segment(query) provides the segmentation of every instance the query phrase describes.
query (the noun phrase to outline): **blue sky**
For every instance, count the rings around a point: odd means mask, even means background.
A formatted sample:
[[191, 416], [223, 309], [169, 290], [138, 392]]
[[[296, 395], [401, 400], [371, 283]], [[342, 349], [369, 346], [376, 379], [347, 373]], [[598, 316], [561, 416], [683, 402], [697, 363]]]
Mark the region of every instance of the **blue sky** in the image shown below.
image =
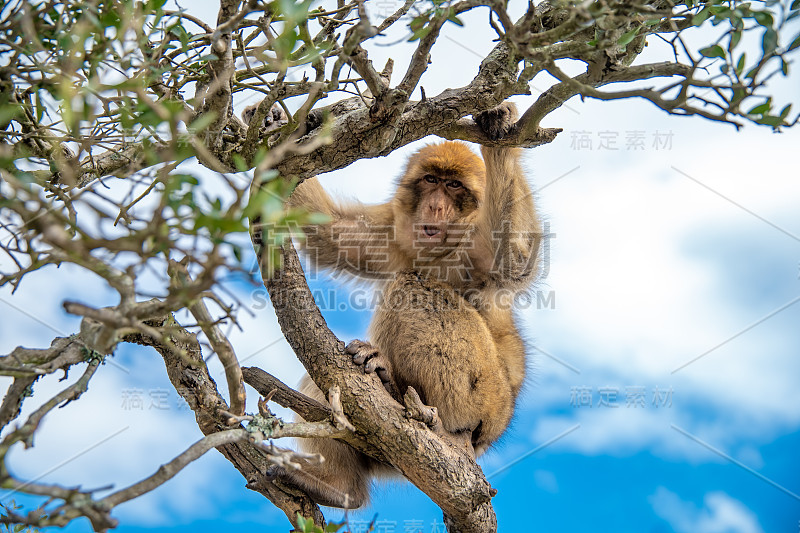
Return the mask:
[[[641, 101], [601, 102], [573, 100], [545, 120], [545, 126], [566, 128], [554, 143], [526, 152], [525, 163], [552, 234], [549, 272], [536, 289], [553, 297], [554, 307], [520, 309], [519, 318], [531, 349], [530, 378], [510, 432], [481, 462], [498, 490], [494, 503], [501, 531], [573, 532], [588, 529], [619, 532], [794, 533], [800, 526], [800, 425], [800, 302], [793, 304], [800, 295], [800, 174], [793, 159], [800, 141], [796, 130], [779, 135], [749, 127], [738, 133], [731, 127], [664, 115]], [[125, 346], [99, 373], [86, 397], [46, 419], [33, 450], [12, 452], [11, 470], [24, 477], [98, 487], [114, 481], [121, 486], [146, 476], [200, 436], [191, 414], [178, 403], [155, 352]], [[154, 493], [119, 507], [120, 531], [195, 531], [236, 525], [240, 531], [287, 530], [288, 522], [266, 500], [244, 488], [243, 478], [220, 456], [212, 452]], [[73, 333], [79, 323], [59, 310], [67, 297], [98, 305], [113, 303], [113, 294], [94, 279], [66, 268], [45, 271], [14, 294], [0, 290], [0, 353], [18, 346], [45, 347], [53, 336]], [[294, 384], [303, 372], [281, 335], [261, 288], [238, 282], [230, 285], [252, 314], [241, 313], [243, 332], [232, 330], [231, 338], [243, 364], [259, 366]], [[483, 15], [466, 20], [468, 30], [449, 28], [422, 83], [429, 95], [468, 82], [480, 60], [463, 47], [482, 53], [491, 46]], [[377, 515], [386, 531], [435, 531], [442, 515], [425, 496], [404, 481], [378, 486], [371, 507], [349, 516], [354, 529]], [[407, 155], [429, 140], [320, 178], [330, 191], [372, 203], [386, 199]], [[323, 312], [340, 339], [364, 338], [371, 312], [350, 307]], [[335, 287], [338, 303], [355, 301], [342, 291], [365, 289], [322, 278], [311, 283], [324, 293]], [[797, 77], [774, 87], [781, 101], [800, 93]], [[642, 150], [628, 150], [625, 141], [636, 134], [647, 140]], [[376, 47], [375, 55], [400, 59], [404, 52]], [[43, 395], [64, 385], [50, 379], [37, 387]], [[643, 392], [645, 405], [627, 406], [627, 398]], [[643, 60], [656, 61], [664, 51], [653, 45]], [[551, 83], [543, 77], [533, 80], [534, 94]], [[601, 139], [617, 139], [617, 151], [600, 147]], [[668, 135], [669, 145], [653, 146], [656, 136]], [[212, 371], [223, 389], [220, 367], [212, 360]], [[86, 522], [76, 522], [69, 531], [89, 531]], [[329, 519], [341, 519], [341, 512], [330, 511]], [[90, 453], [78, 454], [101, 441]], [[521, 107], [533, 99], [518, 98]]]

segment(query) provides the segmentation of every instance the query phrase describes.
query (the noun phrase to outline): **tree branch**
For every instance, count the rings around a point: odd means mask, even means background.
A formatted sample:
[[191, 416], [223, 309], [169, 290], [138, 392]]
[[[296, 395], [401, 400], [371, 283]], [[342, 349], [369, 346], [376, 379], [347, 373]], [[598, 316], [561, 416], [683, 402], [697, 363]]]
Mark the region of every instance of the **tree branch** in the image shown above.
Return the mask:
[[[200, 430], [207, 435], [230, 429], [227, 425], [228, 417], [224, 414], [228, 408], [203, 360], [199, 344], [188, 335], [171, 316], [150, 320], [153, 328], [164, 328], [167, 333], [177, 330], [187, 334], [173, 336], [172, 341], [186, 352], [186, 357], [179, 357], [158, 339], [138, 334], [126, 336], [122, 340], [154, 347], [163, 358], [169, 378], [176, 390], [187, 402], [194, 412]], [[313, 518], [316, 524], [324, 524], [324, 518], [317, 505], [305, 495], [286, 491], [264, 476], [271, 464], [261, 451], [249, 443], [235, 442], [218, 447], [219, 451], [237, 468], [247, 481], [247, 487], [265, 496], [284, 512], [292, 524], [296, 524], [297, 513], [305, 517]]]
[[[496, 520], [490, 501], [493, 492], [478, 466], [464, 450], [436, 435], [424, 423], [406, 418], [405, 409], [389, 396], [377, 376], [365, 374], [344, 351], [344, 344], [331, 333], [313, 299], [293, 247], [287, 244], [284, 248], [284, 268], [272, 278], [262, 274], [283, 332], [296, 354], [320, 389], [327, 390], [334, 386], [340, 386], [344, 412], [357, 429], [357, 434], [431, 498], [444, 512], [451, 524], [451, 531], [483, 533], [496, 530]], [[254, 242], [260, 242], [260, 236], [254, 235]], [[392, 440], [382, 437], [391, 432]]]

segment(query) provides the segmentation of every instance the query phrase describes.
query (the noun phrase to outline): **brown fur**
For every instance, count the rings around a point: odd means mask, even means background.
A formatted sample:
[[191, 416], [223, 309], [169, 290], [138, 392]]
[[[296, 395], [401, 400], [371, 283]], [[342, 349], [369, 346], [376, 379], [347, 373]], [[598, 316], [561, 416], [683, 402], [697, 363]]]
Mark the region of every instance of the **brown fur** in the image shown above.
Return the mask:
[[[483, 160], [461, 142], [446, 142], [425, 147], [411, 157], [391, 201], [378, 205], [334, 202], [314, 178], [301, 183], [291, 196], [291, 204], [327, 214], [332, 222], [307, 229], [306, 252], [318, 268], [333, 269], [383, 281], [383, 298], [370, 327], [370, 337], [375, 349], [368, 353], [357, 352], [358, 363], [371, 360], [365, 367], [389, 378], [401, 394], [412, 385], [425, 403], [436, 407], [445, 430], [456, 435], [468, 435], [478, 456], [500, 437], [509, 424], [525, 374], [525, 350], [508, 300], [534, 282], [541, 229], [529, 188], [519, 164], [518, 148], [482, 147]], [[358, 507], [367, 500], [369, 478], [385, 468], [342, 443], [325, 439], [306, 439], [300, 444], [308, 451], [323, 453], [327, 460], [320, 466], [307, 466], [302, 473], [283, 473], [323, 505]], [[505, 104], [479, 117], [478, 123], [494, 138], [508, 130], [517, 116], [513, 106]], [[320, 400], [325, 397], [306, 375], [300, 390]]]

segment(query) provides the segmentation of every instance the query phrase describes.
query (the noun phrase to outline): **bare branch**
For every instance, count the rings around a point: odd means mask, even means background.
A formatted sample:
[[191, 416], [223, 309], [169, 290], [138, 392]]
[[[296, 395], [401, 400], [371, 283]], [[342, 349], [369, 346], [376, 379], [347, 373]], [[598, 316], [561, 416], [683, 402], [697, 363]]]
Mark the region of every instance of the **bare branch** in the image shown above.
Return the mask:
[[[185, 352], [187, 357], [178, 357], [167, 345], [155, 338], [151, 338], [140, 335], [129, 335], [124, 337], [124, 341], [151, 346], [157, 350], [164, 360], [168, 376], [176, 390], [187, 402], [194, 412], [200, 429], [206, 436], [229, 429], [227, 417], [223, 413], [229, 409], [214, 383], [203, 360], [199, 344], [184, 331], [184, 335], [175, 336], [171, 340]], [[264, 495], [285, 513], [290, 522], [295, 524], [297, 513], [305, 517], [312, 517], [316, 524], [324, 524], [324, 518], [318, 507], [305, 495], [286, 492], [264, 476], [270, 464], [262, 450], [256, 448], [250, 443], [234, 442], [218, 447], [219, 451], [240, 471], [247, 481], [247, 487]], [[163, 328], [170, 336], [174, 330], [182, 330], [171, 316], [151, 320], [151, 326], [155, 328]]]
[[263, 370], [255, 367], [246, 367], [242, 369], [245, 382], [252, 386], [265, 398], [272, 393], [272, 399], [282, 406], [291, 409], [301, 416], [305, 421], [318, 421], [331, 419], [332, 413], [329, 407], [292, 389], [276, 378]]
[[[233, 347], [230, 342], [213, 320], [201, 298], [189, 306], [190, 311], [205, 335], [223, 366], [229, 391], [231, 410], [234, 415], [242, 415], [245, 411], [246, 396], [241, 369]], [[173, 284], [180, 288], [190, 285], [192, 280], [184, 263], [169, 261]]]

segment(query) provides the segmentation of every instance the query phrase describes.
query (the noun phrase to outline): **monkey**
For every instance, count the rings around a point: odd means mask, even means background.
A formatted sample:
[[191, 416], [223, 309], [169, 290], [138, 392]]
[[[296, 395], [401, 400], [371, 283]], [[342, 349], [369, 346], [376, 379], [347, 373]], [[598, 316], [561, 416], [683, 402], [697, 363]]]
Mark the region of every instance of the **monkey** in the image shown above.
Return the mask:
[[[477, 458], [502, 436], [511, 420], [526, 371], [526, 350], [507, 297], [528, 289], [536, 279], [542, 229], [532, 195], [521, 166], [519, 148], [484, 144], [479, 157], [462, 141], [449, 141], [425, 146], [409, 158], [390, 201], [376, 205], [336, 202], [313, 177], [300, 183], [289, 198], [289, 205], [328, 215], [329, 222], [304, 229], [306, 238], [302, 248], [314, 268], [346, 273], [378, 282], [383, 295], [368, 330], [369, 342], [355, 340], [346, 347], [354, 362], [401, 394], [413, 386], [424, 404], [435, 407], [445, 433], [467, 439]], [[328, 439], [299, 439], [303, 451], [321, 454], [326, 460], [320, 465], [305, 464], [299, 472], [278, 468], [273, 473], [303, 489], [317, 504], [356, 509], [368, 501], [370, 480], [393, 470], [339, 441]], [[488, 139], [495, 142], [512, 129], [518, 116], [514, 105], [507, 102], [473, 117]], [[299, 385], [302, 393], [324, 402], [324, 395], [306, 374]]]

